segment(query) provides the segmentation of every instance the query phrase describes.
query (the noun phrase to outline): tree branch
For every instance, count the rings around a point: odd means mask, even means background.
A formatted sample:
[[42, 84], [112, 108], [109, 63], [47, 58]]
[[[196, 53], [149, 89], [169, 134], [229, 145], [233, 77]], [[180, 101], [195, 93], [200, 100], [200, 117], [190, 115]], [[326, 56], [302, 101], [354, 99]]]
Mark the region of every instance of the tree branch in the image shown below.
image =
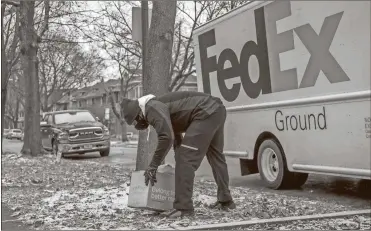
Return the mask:
[[6, 5], [5, 4], [11, 5], [16, 7], [20, 6], [20, 3], [15, 1], [3, 0], [1, 0], [1, 4], [4, 5], [2, 4]]
[[44, 5], [45, 9], [44, 18], [41, 28], [42, 28], [40, 33], [38, 37], [40, 38], [40, 42], [41, 40], [41, 39], [46, 31], [47, 31], [49, 23], [50, 4], [50, 0], [45, 0], [44, 3], [45, 3]]

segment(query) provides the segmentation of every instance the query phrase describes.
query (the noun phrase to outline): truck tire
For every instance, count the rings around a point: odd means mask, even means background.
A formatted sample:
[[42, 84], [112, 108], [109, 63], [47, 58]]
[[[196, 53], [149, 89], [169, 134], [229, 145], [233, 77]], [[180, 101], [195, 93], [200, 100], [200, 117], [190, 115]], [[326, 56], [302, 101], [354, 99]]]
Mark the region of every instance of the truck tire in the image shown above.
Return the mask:
[[306, 181], [309, 175], [305, 173], [290, 172], [287, 167], [286, 158], [282, 146], [276, 140], [272, 139], [268, 139], [263, 141], [259, 148], [258, 153], [258, 167], [261, 178], [263, 179], [267, 187], [274, 189], [280, 189], [297, 188], [302, 186]]
[[100, 156], [103, 157], [109, 156], [110, 150], [110, 148], [109, 148], [105, 150], [100, 152]]
[[283, 188], [286, 183], [289, 179], [290, 172], [287, 170], [285, 158], [281, 146], [278, 142], [272, 139], [268, 139], [263, 141], [260, 146], [258, 152], [258, 167], [260, 175], [262, 179], [265, 183], [268, 188], [277, 189]]

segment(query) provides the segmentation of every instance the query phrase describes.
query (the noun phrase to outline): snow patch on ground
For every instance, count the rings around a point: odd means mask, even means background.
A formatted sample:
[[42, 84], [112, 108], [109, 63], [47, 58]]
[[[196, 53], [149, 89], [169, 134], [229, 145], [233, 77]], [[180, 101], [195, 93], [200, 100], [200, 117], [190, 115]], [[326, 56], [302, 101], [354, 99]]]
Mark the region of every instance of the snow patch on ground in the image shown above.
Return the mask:
[[[79, 211], [85, 211], [87, 218], [92, 216], [97, 217], [107, 216], [108, 215], [133, 210], [132, 208], [127, 207], [128, 201], [128, 197], [127, 192], [129, 187], [126, 183], [117, 187], [108, 186], [100, 188], [73, 190], [68, 190], [58, 191], [52, 196], [44, 199], [40, 205], [40, 209], [54, 207], [58, 207], [58, 210], [52, 210], [56, 213], [53, 216], [43, 220], [45, 225], [51, 225], [57, 222], [61, 217], [65, 217], [70, 214], [73, 214]], [[73, 228], [71, 227], [58, 224], [58, 229], [68, 230]], [[110, 229], [102, 224], [102, 226], [98, 229]]]
[[200, 202], [205, 206], [209, 206], [216, 202], [217, 200], [217, 198], [215, 197], [201, 194], [197, 196], [196, 195], [195, 201], [199, 201]]
[[60, 200], [63, 193], [66, 193], [66, 191], [59, 191], [57, 192], [52, 196], [44, 199], [43, 198], [43, 202], [48, 203], [49, 208], [50, 207], [53, 207], [55, 203], [56, 202]]

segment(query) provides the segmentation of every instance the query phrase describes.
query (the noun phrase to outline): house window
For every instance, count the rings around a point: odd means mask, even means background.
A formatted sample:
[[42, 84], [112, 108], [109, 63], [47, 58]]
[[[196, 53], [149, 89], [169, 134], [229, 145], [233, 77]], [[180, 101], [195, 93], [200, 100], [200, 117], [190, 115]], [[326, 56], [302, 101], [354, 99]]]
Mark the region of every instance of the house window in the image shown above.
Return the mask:
[[139, 97], [142, 97], [143, 95], [143, 87], [141, 84], [139, 87]]
[[143, 96], [143, 88], [140, 84], [140, 86], [135, 87], [134, 92], [134, 96], [135, 98], [139, 98]]

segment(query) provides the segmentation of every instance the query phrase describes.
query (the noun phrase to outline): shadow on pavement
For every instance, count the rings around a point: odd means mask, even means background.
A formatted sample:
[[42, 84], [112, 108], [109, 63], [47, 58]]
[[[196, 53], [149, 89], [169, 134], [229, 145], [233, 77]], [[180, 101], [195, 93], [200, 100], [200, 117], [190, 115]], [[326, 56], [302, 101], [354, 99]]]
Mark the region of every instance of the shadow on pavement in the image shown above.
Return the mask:
[[342, 196], [352, 197], [356, 197], [362, 199], [366, 199], [371, 200], [371, 181], [367, 180], [356, 180], [341, 178], [328, 182], [317, 182], [314, 184], [310, 184], [311, 188], [320, 189], [327, 193], [330, 193]]

